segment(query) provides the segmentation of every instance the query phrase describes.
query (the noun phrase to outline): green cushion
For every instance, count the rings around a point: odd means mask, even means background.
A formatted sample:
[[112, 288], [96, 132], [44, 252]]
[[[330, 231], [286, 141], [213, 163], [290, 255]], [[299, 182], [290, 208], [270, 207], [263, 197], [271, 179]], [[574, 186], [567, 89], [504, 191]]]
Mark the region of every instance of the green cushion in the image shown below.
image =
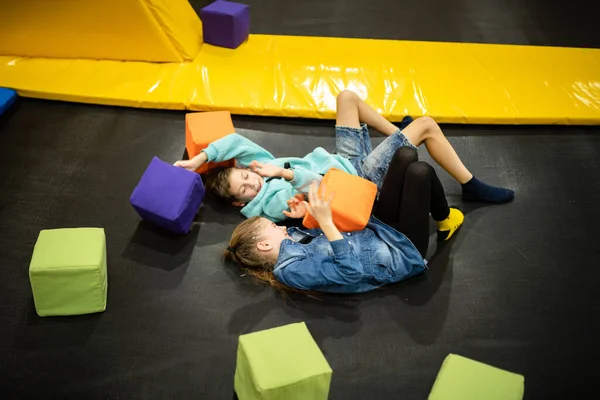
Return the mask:
[[77, 228], [69, 229], [41, 230], [36, 243], [30, 265], [29, 272], [36, 310], [39, 316], [60, 316], [86, 314], [104, 311], [106, 307], [107, 287], [107, 274], [105, 234], [103, 228]]
[[428, 400], [522, 400], [524, 392], [524, 376], [496, 368], [461, 356], [450, 354], [445, 360], [434, 384]]
[[328, 396], [332, 371], [327, 361], [314, 341], [305, 324], [302, 322], [240, 336], [237, 357], [237, 365], [235, 375], [235, 390], [240, 400], [273, 400], [277, 399], [286, 400], [326, 400]]

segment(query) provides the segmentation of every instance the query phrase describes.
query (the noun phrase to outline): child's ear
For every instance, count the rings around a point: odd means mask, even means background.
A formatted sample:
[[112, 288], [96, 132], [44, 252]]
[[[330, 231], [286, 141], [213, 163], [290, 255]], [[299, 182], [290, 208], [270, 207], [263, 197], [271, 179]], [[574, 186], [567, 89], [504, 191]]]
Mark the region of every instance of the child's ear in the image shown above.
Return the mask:
[[262, 251], [267, 251], [271, 250], [272, 246], [271, 245], [268, 241], [261, 241], [256, 244], [257, 248]]
[[246, 205], [246, 203], [237, 201], [235, 201], [231, 203], [233, 206], [239, 207], [242, 207]]

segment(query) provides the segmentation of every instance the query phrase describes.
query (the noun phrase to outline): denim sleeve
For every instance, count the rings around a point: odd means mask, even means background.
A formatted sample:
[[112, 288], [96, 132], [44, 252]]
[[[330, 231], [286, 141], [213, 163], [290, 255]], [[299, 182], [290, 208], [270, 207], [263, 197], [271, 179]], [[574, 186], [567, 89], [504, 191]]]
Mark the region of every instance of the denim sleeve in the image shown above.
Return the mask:
[[219, 162], [234, 159], [238, 161], [243, 166], [248, 166], [252, 161], [267, 162], [274, 159], [273, 155], [265, 149], [248, 139], [236, 133], [233, 133], [211, 143], [207, 148], [203, 150], [207, 156], [209, 162]]
[[352, 252], [352, 249], [349, 242], [344, 239], [340, 239], [335, 241], [330, 242], [330, 244], [333, 250], [336, 255], [341, 256]]
[[280, 282], [292, 287], [303, 290], [322, 290], [327, 287], [354, 284], [360, 281], [364, 275], [364, 270], [362, 265], [348, 244], [335, 243], [345, 241], [342, 240], [331, 243], [335, 253], [333, 256], [323, 255], [319, 255], [295, 260], [284, 266], [274, 270], [274, 275]]

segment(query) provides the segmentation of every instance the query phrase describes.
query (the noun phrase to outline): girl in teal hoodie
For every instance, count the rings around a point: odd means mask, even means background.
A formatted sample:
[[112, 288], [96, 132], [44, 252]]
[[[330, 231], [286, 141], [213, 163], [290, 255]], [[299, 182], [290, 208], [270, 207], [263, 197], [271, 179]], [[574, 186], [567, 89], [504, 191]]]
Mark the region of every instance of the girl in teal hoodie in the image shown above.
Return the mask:
[[[262, 216], [276, 222], [289, 218], [300, 217], [288, 210], [288, 202], [298, 194], [307, 193], [311, 182], [320, 180], [329, 169], [336, 168], [367, 179], [381, 187], [391, 160], [397, 150], [405, 145], [415, 149], [423, 143], [433, 159], [462, 185], [463, 199], [467, 200], [500, 203], [512, 200], [515, 191], [489, 185], [479, 180], [468, 171], [435, 121], [429, 117], [418, 118], [401, 131], [370, 107], [353, 92], [343, 90], [337, 98], [336, 133], [336, 154], [331, 154], [320, 146], [304, 157], [275, 158], [270, 152], [253, 142], [237, 134], [231, 134], [212, 143], [197, 156], [190, 160], [177, 161], [175, 165], [194, 171], [206, 162], [219, 162], [234, 159], [238, 162], [236, 167], [211, 171], [206, 181], [208, 191], [225, 199], [235, 206], [240, 206], [242, 214], [247, 217]], [[388, 137], [379, 145], [372, 150], [367, 124]]]

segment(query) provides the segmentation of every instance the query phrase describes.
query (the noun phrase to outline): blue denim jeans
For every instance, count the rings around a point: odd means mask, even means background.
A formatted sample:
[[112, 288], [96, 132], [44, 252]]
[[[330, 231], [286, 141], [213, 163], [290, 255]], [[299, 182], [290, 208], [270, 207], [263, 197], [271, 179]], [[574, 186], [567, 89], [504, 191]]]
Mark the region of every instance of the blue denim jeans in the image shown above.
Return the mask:
[[366, 124], [361, 124], [361, 128], [356, 128], [344, 126], [336, 126], [336, 150], [337, 154], [350, 160], [360, 176], [376, 184], [379, 190], [382, 184], [393, 156], [399, 148], [406, 146], [417, 149], [399, 129], [389, 136], [378, 146], [372, 150], [368, 129]]

